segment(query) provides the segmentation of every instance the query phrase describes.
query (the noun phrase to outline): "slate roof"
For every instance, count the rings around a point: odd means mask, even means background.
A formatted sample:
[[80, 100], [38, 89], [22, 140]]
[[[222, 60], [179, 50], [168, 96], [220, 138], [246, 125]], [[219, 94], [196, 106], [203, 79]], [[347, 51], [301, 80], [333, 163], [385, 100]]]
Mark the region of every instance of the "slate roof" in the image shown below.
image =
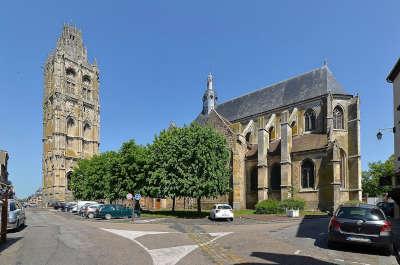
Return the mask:
[[[216, 110], [218, 113], [231, 122], [250, 116], [265, 112], [277, 108], [308, 99], [328, 94], [329, 90], [333, 94], [349, 95], [336, 80], [328, 67], [326, 65], [295, 77], [289, 79], [266, 87], [217, 105]], [[201, 120], [203, 118], [201, 113], [196, 120]]]
[[396, 78], [400, 71], [400, 58], [399, 58], [396, 63], [394, 67], [393, 67], [386, 80], [388, 81], [386, 82], [392, 83]]

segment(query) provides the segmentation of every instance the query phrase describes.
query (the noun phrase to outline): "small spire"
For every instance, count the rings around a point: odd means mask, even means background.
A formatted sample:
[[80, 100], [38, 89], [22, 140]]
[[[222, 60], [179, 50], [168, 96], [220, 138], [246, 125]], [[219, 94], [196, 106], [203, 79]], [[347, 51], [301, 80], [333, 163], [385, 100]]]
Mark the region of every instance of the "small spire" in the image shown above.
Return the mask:
[[327, 67], [328, 65], [328, 61], [325, 57], [323, 64], [323, 66]]
[[207, 83], [207, 89], [209, 90], [213, 90], [213, 86], [212, 81], [213, 83], [213, 77], [211, 73], [208, 74]]

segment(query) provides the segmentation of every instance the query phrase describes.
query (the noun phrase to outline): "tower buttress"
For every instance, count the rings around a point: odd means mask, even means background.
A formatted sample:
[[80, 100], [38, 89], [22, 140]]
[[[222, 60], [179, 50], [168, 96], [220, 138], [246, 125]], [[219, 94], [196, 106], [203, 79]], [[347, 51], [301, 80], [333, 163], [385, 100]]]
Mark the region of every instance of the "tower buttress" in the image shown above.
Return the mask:
[[209, 73], [207, 80], [207, 88], [203, 96], [203, 109], [202, 113], [204, 114], [208, 114], [212, 111], [211, 110], [215, 108], [217, 103], [217, 95], [213, 87], [213, 77], [211, 73]]

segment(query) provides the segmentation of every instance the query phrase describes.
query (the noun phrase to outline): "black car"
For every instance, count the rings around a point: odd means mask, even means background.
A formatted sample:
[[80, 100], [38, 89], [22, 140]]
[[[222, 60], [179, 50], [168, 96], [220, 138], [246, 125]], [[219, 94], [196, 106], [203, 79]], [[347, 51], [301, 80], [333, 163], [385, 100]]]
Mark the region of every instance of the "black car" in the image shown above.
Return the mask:
[[328, 246], [332, 246], [338, 243], [347, 244], [352, 244], [373, 246], [384, 250], [386, 255], [390, 255], [393, 250], [393, 243], [392, 224], [380, 208], [374, 205], [362, 204], [356, 205], [340, 205], [333, 215], [330, 221], [328, 231]]

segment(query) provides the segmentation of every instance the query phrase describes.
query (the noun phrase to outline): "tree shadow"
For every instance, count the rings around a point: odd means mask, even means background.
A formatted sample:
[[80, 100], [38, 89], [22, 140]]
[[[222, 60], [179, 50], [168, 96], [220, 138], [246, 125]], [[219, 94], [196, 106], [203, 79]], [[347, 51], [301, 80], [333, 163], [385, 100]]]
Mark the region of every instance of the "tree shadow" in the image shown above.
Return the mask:
[[4, 251], [4, 250], [8, 248], [19, 240], [23, 238], [21, 237], [10, 237], [12, 238], [7, 237], [6, 242], [2, 243], [0, 243], [0, 253]]
[[295, 265], [330, 265], [335, 263], [333, 263], [307, 256], [295, 255], [277, 253], [259, 252], [253, 252], [250, 256], [255, 257], [268, 261], [268, 263], [247, 262], [243, 263], [237, 263], [234, 265], [252, 265], [271, 264], [275, 264], [288, 265], [286, 264]]
[[347, 244], [338, 244], [334, 246], [328, 246], [327, 242], [328, 236], [328, 232], [329, 218], [311, 219], [304, 218], [299, 225], [296, 235], [296, 237], [301, 238], [307, 238], [314, 239], [314, 246], [324, 249], [329, 249], [347, 252], [358, 253], [363, 254], [378, 255], [385, 256], [381, 249], [375, 248], [377, 247], [359, 245]]
[[200, 214], [196, 211], [185, 211], [177, 210], [174, 212], [173, 212], [169, 210], [152, 211], [148, 210], [142, 210], [141, 213], [143, 214], [147, 214], [150, 218], [152, 214], [153, 215], [155, 216], [172, 217], [181, 218], [200, 219], [209, 216], [209, 212], [202, 211]]

